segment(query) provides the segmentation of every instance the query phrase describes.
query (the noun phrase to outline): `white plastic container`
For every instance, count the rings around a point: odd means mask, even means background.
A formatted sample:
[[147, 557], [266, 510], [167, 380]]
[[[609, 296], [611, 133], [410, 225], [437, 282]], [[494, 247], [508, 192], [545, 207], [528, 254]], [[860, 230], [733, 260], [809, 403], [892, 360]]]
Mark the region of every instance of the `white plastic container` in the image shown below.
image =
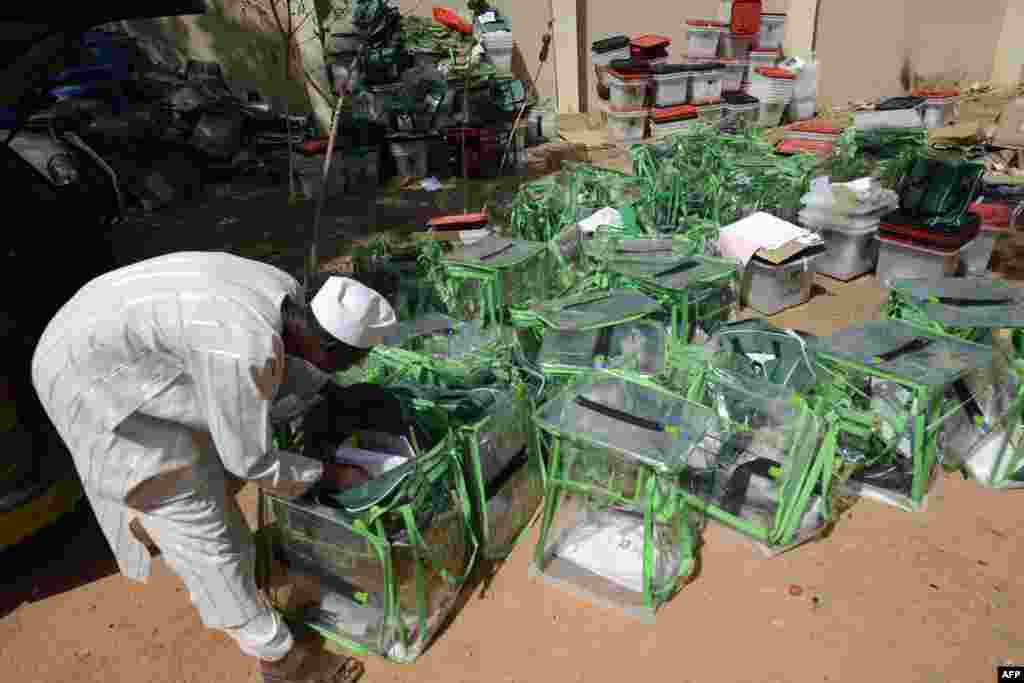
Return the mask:
[[896, 241], [877, 235], [875, 239], [879, 242], [879, 248], [877, 266], [877, 279], [887, 288], [893, 280], [916, 278], [933, 278], [950, 277], [956, 274], [962, 255], [971, 248], [973, 240], [957, 250], [938, 250], [933, 248]]
[[651, 125], [652, 137], [660, 139], [673, 134], [690, 130], [700, 121], [699, 114], [696, 107], [690, 106], [680, 106], [661, 109], [652, 109], [651, 114]]
[[607, 80], [608, 69], [612, 61], [617, 60], [624, 60], [630, 58], [630, 49], [628, 41], [625, 37], [620, 37], [621, 40], [625, 40], [626, 44], [621, 48], [603, 51], [592, 48], [591, 53], [592, 61], [597, 79], [597, 85], [599, 94], [603, 99], [607, 99], [608, 79]]
[[655, 107], [669, 107], [687, 103], [691, 77], [694, 73], [685, 71], [681, 71], [674, 73], [654, 74]]
[[854, 113], [855, 126], [859, 129], [864, 130], [887, 128], [920, 128], [924, 126], [923, 115], [924, 104], [900, 109], [860, 111]]
[[608, 127], [611, 138], [617, 142], [628, 143], [640, 142], [645, 136], [646, 128], [649, 114], [647, 109], [640, 108], [630, 111], [621, 111], [611, 110], [607, 111], [608, 119]]
[[721, 99], [724, 70], [718, 69], [717, 70], [695, 71], [689, 80], [690, 86], [689, 102], [695, 105], [717, 104]]
[[613, 111], [628, 111], [645, 107], [650, 82], [650, 78], [645, 76], [641, 77], [632, 74], [623, 75], [611, 70], [608, 74], [608, 80], [610, 91], [609, 108]]
[[693, 57], [714, 58], [718, 55], [719, 42], [725, 27], [719, 22], [692, 20], [687, 22], [688, 46], [688, 54]]
[[515, 44], [511, 31], [497, 31], [483, 35], [483, 42], [485, 50], [489, 59], [499, 74], [512, 74], [512, 61]]
[[397, 168], [397, 174], [401, 177], [423, 178], [428, 176], [428, 143], [426, 139], [395, 142], [391, 143], [391, 152], [395, 159]]
[[925, 103], [922, 110], [924, 127], [928, 129], [940, 128], [950, 124], [956, 117], [956, 111], [959, 100], [959, 98], [955, 96], [940, 98], [929, 98]]
[[981, 276], [988, 272], [995, 245], [999, 238], [1010, 233], [1010, 228], [1001, 228], [992, 226], [982, 225], [978, 236], [969, 244], [967, 250], [962, 254], [968, 276]]
[[785, 34], [786, 15], [782, 14], [762, 13], [760, 27], [758, 42], [759, 47], [779, 49], [783, 47]]
[[887, 210], [893, 210], [898, 207], [899, 199], [898, 194], [891, 190], [883, 190], [881, 194], [873, 201], [840, 206], [831, 191], [821, 192], [812, 192], [804, 195], [801, 199], [801, 203], [806, 209], [806, 213], [827, 216], [831, 218], [833, 213], [838, 216], [863, 217]]
[[734, 34], [724, 30], [721, 34], [718, 47], [718, 56], [727, 59], [747, 60], [753, 46], [754, 36]]
[[782, 118], [787, 106], [786, 101], [769, 101], [761, 100], [759, 104], [759, 109], [758, 126], [769, 128], [777, 127], [781, 124]]
[[815, 271], [815, 263], [820, 254], [794, 260], [793, 262], [776, 266], [753, 259], [749, 261], [744, 271], [742, 291], [744, 304], [764, 315], [773, 315], [786, 309], [806, 303], [811, 297]]
[[848, 281], [873, 271], [876, 265], [878, 253], [878, 243], [876, 239], [879, 224], [877, 219], [865, 226], [855, 227], [848, 225], [837, 225], [821, 219], [821, 215], [809, 218], [806, 212], [801, 212], [799, 218], [801, 225], [818, 231], [826, 243], [827, 251], [818, 258], [815, 265], [817, 272], [839, 280]]
[[750, 63], [750, 73], [752, 74], [757, 68], [766, 67], [774, 67], [778, 62], [780, 58], [780, 52], [776, 49], [752, 48], [747, 59]]
[[749, 67], [749, 62], [738, 60], [723, 62], [724, 66], [722, 82], [722, 92], [733, 92], [740, 91], [746, 78]]

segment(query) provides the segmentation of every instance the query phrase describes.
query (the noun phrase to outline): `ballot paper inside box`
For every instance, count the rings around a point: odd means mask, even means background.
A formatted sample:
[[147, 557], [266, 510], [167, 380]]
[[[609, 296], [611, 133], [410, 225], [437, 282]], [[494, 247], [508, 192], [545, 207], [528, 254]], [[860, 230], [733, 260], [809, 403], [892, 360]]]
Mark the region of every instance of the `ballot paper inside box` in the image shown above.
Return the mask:
[[713, 412], [657, 386], [609, 372], [599, 372], [572, 385], [538, 410], [534, 419], [550, 440], [549, 469], [540, 536], [532, 565], [533, 571], [552, 583], [582, 595], [600, 605], [617, 607], [633, 617], [649, 619], [678, 589], [693, 567], [695, 523], [675, 486], [688, 452], [716, 419]]
[[[422, 653], [450, 613], [475, 558], [476, 547], [463, 506], [468, 503], [458, 460], [451, 457], [452, 443], [446, 439], [416, 459], [418, 467], [374, 507], [355, 513], [331, 501], [331, 495], [315, 490], [299, 500], [288, 500], [261, 492], [261, 528], [267, 531], [272, 556], [284, 570], [286, 579], [269, 588], [271, 600], [282, 611], [304, 621], [326, 637], [356, 652], [377, 654], [398, 661], [412, 661]], [[357, 499], [357, 491], [344, 491], [349, 503]]]

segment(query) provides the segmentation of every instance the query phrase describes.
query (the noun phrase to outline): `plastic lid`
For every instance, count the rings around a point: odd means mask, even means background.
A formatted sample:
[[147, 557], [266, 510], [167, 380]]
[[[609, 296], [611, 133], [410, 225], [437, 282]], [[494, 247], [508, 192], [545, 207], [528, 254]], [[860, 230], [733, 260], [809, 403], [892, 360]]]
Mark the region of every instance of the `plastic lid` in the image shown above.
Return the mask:
[[630, 56], [635, 59], [643, 59], [647, 60], [668, 58], [669, 54], [667, 47], [663, 46], [658, 46], [651, 48], [643, 48], [632, 45], [630, 45]]
[[622, 72], [615, 69], [609, 69], [608, 73], [611, 78], [621, 81], [642, 81], [650, 79], [650, 73], [646, 72]]
[[[909, 249], [934, 255], [945, 256], [956, 254], [967, 248], [973, 240], [970, 241], [959, 247], [944, 248], [934, 245], [926, 245], [909, 238], [888, 234], [879, 233], [875, 238], [881, 242], [898, 245]], [[880, 227], [885, 228], [884, 222]]]
[[430, 220], [427, 225], [432, 227], [475, 224], [488, 221], [488, 216], [486, 212], [475, 213], [459, 215], [453, 215], [438, 217]]
[[998, 227], [1006, 227], [1010, 225], [1011, 216], [1013, 212], [1013, 207], [1007, 204], [983, 202], [975, 202], [970, 206], [969, 211], [974, 214], [980, 217], [985, 224]]
[[935, 98], [941, 98], [958, 97], [961, 92], [957, 89], [918, 89], [913, 91], [912, 95], [916, 97]]
[[772, 54], [776, 55], [780, 54], [780, 48], [769, 48], [755, 47], [750, 50], [751, 53], [756, 54], [764, 54], [762, 55]]
[[667, 64], [655, 65], [651, 67], [651, 72], [656, 75], [665, 75], [686, 72], [701, 72], [714, 70], [721, 68], [721, 64], [716, 62], [696, 64], [698, 63], [673, 64]]
[[609, 108], [606, 113], [611, 118], [636, 118], [639, 116], [647, 117], [649, 113], [649, 109], [642, 107], [635, 108], [613, 109]]
[[729, 24], [722, 22], [702, 20], [688, 20], [687, 25], [695, 27], [710, 28], [718, 28], [722, 29], [727, 28]]
[[831, 154], [834, 147], [833, 143], [824, 141], [801, 139], [786, 139], [779, 143], [776, 148], [776, 152], [780, 154], [792, 155], [801, 152], [817, 154], [823, 156]]
[[630, 45], [630, 39], [623, 35], [619, 36], [615, 36], [596, 41], [592, 43], [592, 51], [599, 53], [604, 53], [624, 49]]
[[759, 100], [757, 98], [745, 93], [739, 92], [726, 92], [728, 93], [723, 93], [722, 98], [725, 103], [731, 105], [746, 105], [759, 104]]
[[785, 13], [766, 13], [762, 12], [761, 17], [764, 18], [784, 18], [788, 15]]
[[786, 127], [786, 130], [794, 132], [810, 133], [826, 135], [841, 135], [845, 129], [837, 126], [833, 123], [828, 121], [817, 119], [812, 120], [802, 121], [794, 123]]
[[652, 109], [652, 117], [656, 122], [663, 123], [677, 120], [690, 119], [698, 117], [698, 111], [696, 107], [691, 105], [681, 105], [673, 107], [658, 108]]
[[755, 70], [757, 74], [769, 78], [773, 78], [789, 80], [795, 80], [797, 75], [792, 72], [781, 68], [764, 67], [760, 67]]
[[633, 36], [630, 40], [630, 45], [636, 47], [644, 49], [648, 49], [660, 47], [668, 47], [671, 43], [671, 39], [667, 37], [651, 34], [645, 34], [643, 35]]
[[918, 107], [926, 102], [926, 98], [917, 96], [913, 97], [900, 97], [890, 98], [879, 103], [876, 108], [876, 111], [888, 111], [908, 109], [912, 109]]
[[627, 59], [617, 59], [610, 62], [609, 69], [619, 74], [640, 74], [645, 76], [650, 74], [652, 66], [647, 60]]

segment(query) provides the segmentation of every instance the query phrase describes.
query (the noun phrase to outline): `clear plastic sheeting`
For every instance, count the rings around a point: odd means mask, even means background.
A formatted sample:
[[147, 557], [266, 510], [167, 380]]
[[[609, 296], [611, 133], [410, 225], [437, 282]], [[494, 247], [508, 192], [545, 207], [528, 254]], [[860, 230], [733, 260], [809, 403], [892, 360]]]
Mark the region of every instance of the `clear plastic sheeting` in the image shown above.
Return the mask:
[[911, 386], [930, 387], [941, 387], [949, 385], [969, 370], [990, 366], [993, 361], [992, 348], [935, 333], [902, 321], [890, 320], [875, 320], [839, 331], [831, 336], [815, 339], [814, 346], [818, 353], [838, 361], [869, 369], [873, 373], [889, 377]]
[[[716, 366], [707, 373], [705, 398], [717, 409], [720, 427], [706, 434], [697, 448], [691, 451], [688, 468], [683, 479], [683, 491], [692, 504], [712, 518], [754, 540], [767, 555], [774, 555], [814, 538], [823, 532], [830, 515], [831, 480], [835, 445], [834, 432], [823, 433], [824, 422], [791, 390], [756, 378], [739, 375]], [[719, 359], [716, 365], [726, 366], [735, 364]]]
[[522, 305], [532, 301], [542, 301], [549, 297], [559, 273], [552, 262], [552, 255], [547, 244], [490, 236], [478, 242], [457, 249], [442, 260], [446, 276], [446, 292], [443, 296], [450, 315], [464, 321], [480, 320], [487, 324], [504, 319], [506, 307]]
[[623, 258], [617, 257], [606, 264], [616, 286], [634, 286], [655, 298], [672, 311], [672, 328], [676, 337], [689, 342], [699, 331], [706, 337], [711, 335], [718, 326], [735, 319], [738, 306], [738, 289], [739, 265], [735, 261], [699, 256], [680, 257], [647, 255], [642, 257]]
[[452, 457], [451, 444], [446, 438], [428, 453], [418, 454], [415, 474], [407, 478], [390, 498], [358, 516], [329, 504], [332, 498], [314, 491], [299, 500], [287, 500], [263, 493], [259, 522], [284, 575], [272, 576], [269, 591], [274, 604], [284, 612], [300, 618], [328, 638], [360, 653], [374, 653], [403, 663], [417, 659], [441, 627], [454, 606], [477, 553], [466, 510], [467, 496], [458, 460]]
[[604, 367], [629, 370], [648, 376], [660, 374], [665, 367], [668, 333], [665, 325], [657, 322], [640, 320], [605, 327], [601, 329], [581, 332], [549, 331], [545, 334], [537, 361], [546, 375], [575, 374], [597, 367]]
[[956, 382], [949, 392], [958, 409], [944, 424], [938, 441], [946, 468], [961, 467], [977, 482], [983, 486], [1000, 489], [1024, 488], [1024, 429], [1021, 422], [1024, 409], [1024, 384], [1021, 380], [1022, 367], [997, 340], [997, 352], [993, 366], [972, 371]]
[[747, 375], [790, 388], [798, 392], [804, 392], [813, 388], [817, 380], [813, 350], [808, 346], [813, 336], [803, 332], [779, 329], [761, 319], [751, 319], [727, 324], [718, 329], [709, 343], [709, 349], [715, 356], [715, 362], [719, 367], [741, 375]]
[[532, 312], [540, 318], [549, 327], [562, 331], [580, 331], [607, 326], [640, 318], [662, 310], [660, 304], [650, 297], [636, 290], [618, 290], [589, 292], [539, 303], [532, 307]]
[[950, 328], [978, 328], [987, 329], [1010, 328], [1024, 328], [1024, 288], [1012, 285], [1005, 281], [992, 278], [941, 278], [937, 279], [910, 279], [898, 280], [892, 283], [894, 293], [901, 295], [909, 305], [916, 307], [926, 319]]
[[606, 449], [663, 473], [679, 472], [688, 462], [690, 452], [717, 420], [710, 409], [688, 401], [656, 386], [632, 381], [609, 373], [598, 373], [592, 378], [573, 387], [542, 407], [537, 414], [538, 425], [543, 429], [584, 442], [595, 448]]

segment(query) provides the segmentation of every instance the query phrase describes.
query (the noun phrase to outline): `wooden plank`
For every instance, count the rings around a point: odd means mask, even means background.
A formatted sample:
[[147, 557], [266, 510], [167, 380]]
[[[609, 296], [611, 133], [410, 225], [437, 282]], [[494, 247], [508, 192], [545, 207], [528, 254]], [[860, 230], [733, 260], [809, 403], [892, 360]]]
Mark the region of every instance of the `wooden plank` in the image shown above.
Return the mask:
[[788, 7], [786, 19], [784, 49], [786, 54], [800, 56], [810, 54], [814, 46], [814, 39], [817, 21], [818, 0], [791, 0]]
[[556, 80], [556, 88], [560, 113], [578, 113], [580, 109], [579, 49], [578, 32], [577, 0], [551, 0], [554, 18], [553, 52]]
[[993, 81], [998, 85], [1014, 85], [1024, 78], [1024, 41], [1020, 40], [1024, 32], [1024, 0], [1008, 0], [1003, 19], [1002, 31], [996, 46], [993, 64]]

